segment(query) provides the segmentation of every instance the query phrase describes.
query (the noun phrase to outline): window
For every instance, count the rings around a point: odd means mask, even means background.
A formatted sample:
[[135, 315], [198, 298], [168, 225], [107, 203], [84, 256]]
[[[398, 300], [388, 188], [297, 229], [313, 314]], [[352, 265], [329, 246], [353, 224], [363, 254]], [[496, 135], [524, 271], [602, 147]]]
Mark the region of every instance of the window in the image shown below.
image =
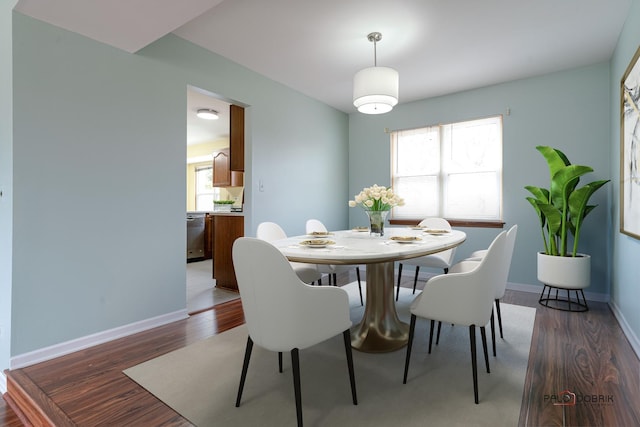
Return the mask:
[[392, 219], [419, 219], [434, 216], [460, 220], [501, 220], [502, 210], [502, 116], [409, 130], [395, 131], [391, 133], [392, 164], [392, 185], [395, 192], [405, 199], [405, 206], [393, 208]]
[[213, 202], [218, 192], [218, 188], [212, 187], [212, 178], [213, 170], [212, 165], [195, 167], [195, 183], [196, 211], [211, 211], [213, 208]]

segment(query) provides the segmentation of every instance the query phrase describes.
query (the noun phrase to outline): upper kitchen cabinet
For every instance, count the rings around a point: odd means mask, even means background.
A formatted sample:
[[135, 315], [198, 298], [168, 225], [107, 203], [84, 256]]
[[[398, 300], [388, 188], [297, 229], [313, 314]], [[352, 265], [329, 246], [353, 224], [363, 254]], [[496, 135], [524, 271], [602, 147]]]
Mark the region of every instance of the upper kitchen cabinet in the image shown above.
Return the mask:
[[212, 186], [216, 187], [243, 186], [244, 156], [244, 108], [234, 105], [230, 105], [230, 115], [229, 148], [222, 149], [213, 153], [213, 175]]
[[236, 105], [230, 105], [230, 170], [233, 171], [244, 172], [244, 130], [245, 126], [244, 121], [244, 108]]
[[224, 149], [213, 153], [213, 162], [212, 185], [214, 187], [224, 187], [231, 186], [230, 152], [230, 149]]

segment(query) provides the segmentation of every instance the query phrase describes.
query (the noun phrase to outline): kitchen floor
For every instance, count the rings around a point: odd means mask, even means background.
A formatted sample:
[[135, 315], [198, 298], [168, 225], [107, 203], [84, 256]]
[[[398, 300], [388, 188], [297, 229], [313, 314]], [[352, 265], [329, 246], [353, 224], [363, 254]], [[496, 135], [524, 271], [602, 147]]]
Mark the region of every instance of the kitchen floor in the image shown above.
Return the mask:
[[187, 263], [187, 310], [189, 314], [194, 314], [209, 309], [215, 305], [235, 299], [240, 297], [238, 293], [221, 289], [215, 287], [215, 281], [212, 277], [213, 262], [210, 258], [209, 260], [191, 262]]

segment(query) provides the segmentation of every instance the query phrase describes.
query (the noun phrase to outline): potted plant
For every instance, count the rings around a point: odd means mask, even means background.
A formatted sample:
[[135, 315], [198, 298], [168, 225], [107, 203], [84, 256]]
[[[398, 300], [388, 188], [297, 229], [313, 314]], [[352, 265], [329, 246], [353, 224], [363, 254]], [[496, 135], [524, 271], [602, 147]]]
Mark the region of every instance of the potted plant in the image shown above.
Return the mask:
[[[531, 186], [524, 187], [534, 196], [526, 197], [538, 215], [544, 246], [544, 252], [538, 252], [538, 279], [546, 285], [566, 289], [582, 289], [590, 285], [590, 255], [578, 253], [578, 246], [582, 227], [585, 217], [598, 205], [588, 205], [589, 198], [609, 180], [593, 181], [578, 188], [580, 177], [594, 170], [590, 166], [572, 165], [566, 155], [560, 150], [546, 146], [535, 147], [544, 157], [547, 162], [550, 174], [550, 189]], [[573, 236], [572, 247], [569, 248], [569, 233]]]
[[233, 200], [216, 200], [212, 203], [214, 203], [214, 211], [230, 212], [232, 205], [236, 202]]

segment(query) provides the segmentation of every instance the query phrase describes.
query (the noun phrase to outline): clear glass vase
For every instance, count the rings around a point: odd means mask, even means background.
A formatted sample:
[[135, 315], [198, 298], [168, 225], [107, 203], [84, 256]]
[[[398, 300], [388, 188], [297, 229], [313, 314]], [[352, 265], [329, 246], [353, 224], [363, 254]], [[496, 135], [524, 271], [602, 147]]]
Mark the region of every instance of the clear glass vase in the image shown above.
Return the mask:
[[369, 229], [370, 235], [376, 237], [380, 237], [384, 235], [384, 223], [389, 212], [390, 211], [365, 211], [369, 218]]

